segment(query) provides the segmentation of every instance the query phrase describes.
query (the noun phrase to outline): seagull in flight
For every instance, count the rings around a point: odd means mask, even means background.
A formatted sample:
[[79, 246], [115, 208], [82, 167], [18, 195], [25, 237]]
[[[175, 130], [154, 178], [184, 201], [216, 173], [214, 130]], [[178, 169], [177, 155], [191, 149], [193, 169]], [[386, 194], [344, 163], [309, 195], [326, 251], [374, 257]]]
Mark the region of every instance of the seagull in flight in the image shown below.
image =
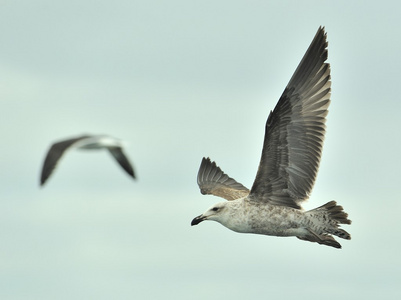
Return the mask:
[[326, 62], [328, 54], [325, 29], [320, 26], [313, 40], [280, 98], [274, 110], [270, 112], [265, 127], [265, 135], [260, 164], [253, 184], [250, 190], [226, 174], [213, 162], [208, 158], [203, 158], [199, 170], [197, 180], [201, 193], [215, 195], [228, 200], [214, 205], [205, 212], [192, 220], [191, 225], [196, 225], [206, 220], [215, 221], [236, 232], [258, 234], [283, 237], [294, 236], [299, 239], [337, 248], [342, 248], [333, 236], [349, 240], [351, 237], [349, 233], [340, 228], [340, 224], [351, 224], [347, 214], [335, 201], [331, 201], [317, 208], [307, 211], [302, 210], [301, 203], [308, 199], [316, 178], [321, 157], [325, 131], [325, 123], [330, 101], [331, 82], [330, 77], [330, 65]]
[[125, 171], [134, 179], [136, 178], [133, 168], [123, 151], [122, 147], [122, 143], [120, 140], [110, 136], [102, 135], [83, 135], [78, 137], [67, 139], [53, 144], [48, 151], [43, 166], [40, 180], [40, 184], [42, 187], [52, 173], [63, 154], [68, 150], [74, 148], [86, 150], [99, 149], [107, 149]]

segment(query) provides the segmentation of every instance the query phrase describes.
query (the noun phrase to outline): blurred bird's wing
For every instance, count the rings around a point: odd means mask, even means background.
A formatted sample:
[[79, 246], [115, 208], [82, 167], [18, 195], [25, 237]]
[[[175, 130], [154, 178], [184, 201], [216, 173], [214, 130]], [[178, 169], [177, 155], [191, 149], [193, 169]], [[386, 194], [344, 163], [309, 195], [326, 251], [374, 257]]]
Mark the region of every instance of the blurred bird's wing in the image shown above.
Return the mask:
[[120, 165], [131, 177], [135, 179], [136, 178], [135, 175], [134, 170], [126, 155], [124, 153], [121, 147], [108, 147], [108, 150]]
[[40, 185], [44, 184], [52, 173], [60, 159], [67, 149], [73, 148], [75, 144], [85, 139], [90, 138], [90, 136], [84, 135], [84, 136], [73, 138], [59, 142], [53, 144], [48, 151], [43, 165], [41, 174]]

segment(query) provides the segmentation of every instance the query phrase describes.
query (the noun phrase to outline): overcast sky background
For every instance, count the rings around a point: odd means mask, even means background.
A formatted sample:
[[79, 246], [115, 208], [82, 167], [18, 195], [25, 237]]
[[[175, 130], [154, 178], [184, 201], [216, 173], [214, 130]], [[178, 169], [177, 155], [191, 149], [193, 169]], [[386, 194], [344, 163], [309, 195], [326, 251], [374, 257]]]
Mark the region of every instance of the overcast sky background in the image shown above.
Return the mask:
[[[268, 299], [395, 299], [401, 296], [399, 212], [400, 208], [400, 102], [401, 4], [397, 1], [245, 1], [230, 0], [196, 1], [179, 0], [161, 1], [13, 1], [1, 0], [0, 5], [0, 88], [2, 143], [0, 164], [0, 299]], [[191, 228], [190, 221], [220, 199], [200, 194], [195, 180], [202, 156], [210, 156], [228, 174], [250, 188], [259, 163], [264, 133], [264, 124], [321, 24], [328, 32], [329, 56], [332, 72], [332, 96], [324, 151], [317, 181], [306, 209], [314, 208], [334, 199], [343, 206], [353, 223], [343, 227], [352, 234], [352, 241], [341, 240], [342, 250], [294, 239], [233, 233], [216, 222], [206, 222]], [[67, 153], [43, 188], [39, 188], [39, 174], [47, 150], [52, 142], [83, 133], [109, 134], [127, 141], [126, 152], [134, 165], [139, 180], [133, 182], [105, 151], [93, 152], [75, 151]]]

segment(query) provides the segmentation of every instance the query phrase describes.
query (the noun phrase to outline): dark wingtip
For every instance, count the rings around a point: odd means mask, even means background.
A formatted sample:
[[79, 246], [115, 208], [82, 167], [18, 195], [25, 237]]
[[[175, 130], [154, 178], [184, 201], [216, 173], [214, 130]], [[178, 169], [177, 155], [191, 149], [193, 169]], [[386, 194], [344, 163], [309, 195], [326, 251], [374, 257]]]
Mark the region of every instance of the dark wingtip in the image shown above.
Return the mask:
[[132, 171], [127, 173], [135, 180], [137, 180], [137, 178], [134, 171], [132, 169]]
[[41, 177], [40, 182], [39, 186], [40, 184], [40, 187], [43, 187], [46, 181], [46, 178]]

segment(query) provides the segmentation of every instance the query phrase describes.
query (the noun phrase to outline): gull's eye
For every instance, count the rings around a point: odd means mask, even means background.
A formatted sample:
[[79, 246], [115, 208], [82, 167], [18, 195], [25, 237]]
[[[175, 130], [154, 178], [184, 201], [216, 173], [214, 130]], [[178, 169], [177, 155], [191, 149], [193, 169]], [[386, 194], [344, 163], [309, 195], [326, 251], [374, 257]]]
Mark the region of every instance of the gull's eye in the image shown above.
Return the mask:
[[217, 207], [212, 208], [213, 211], [218, 211], [220, 209]]

